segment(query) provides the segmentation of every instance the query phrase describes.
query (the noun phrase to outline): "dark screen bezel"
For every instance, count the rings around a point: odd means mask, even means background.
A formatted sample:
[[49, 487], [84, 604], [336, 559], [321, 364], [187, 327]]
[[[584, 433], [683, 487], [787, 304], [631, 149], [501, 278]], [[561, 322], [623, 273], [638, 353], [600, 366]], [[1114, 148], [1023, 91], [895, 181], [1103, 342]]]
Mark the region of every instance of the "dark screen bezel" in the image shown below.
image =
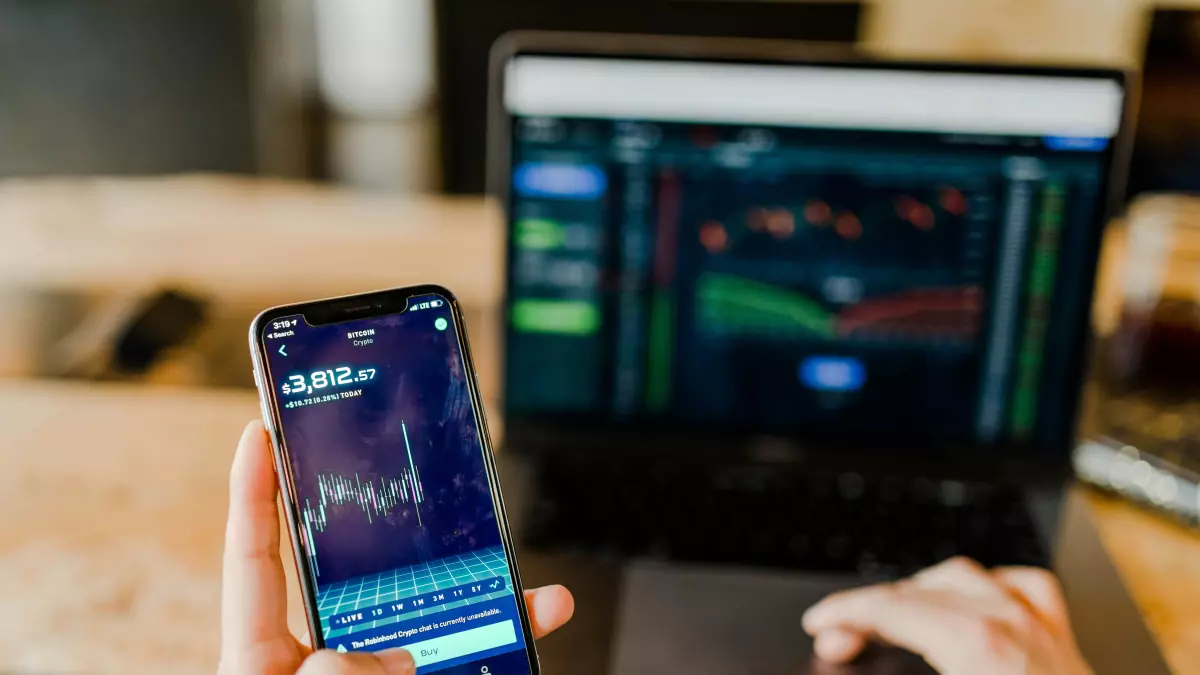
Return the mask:
[[568, 452], [570, 437], [609, 437], [614, 445], [647, 448], [659, 457], [711, 458], [715, 461], [758, 460], [763, 444], [782, 450], [770, 453], [786, 461], [828, 462], [833, 465], [863, 466], [863, 461], [893, 463], [897, 470], [925, 474], [934, 469], [956, 475], [1011, 473], [1023, 477], [1038, 475], [1057, 481], [1068, 472], [1070, 452], [1078, 425], [1091, 336], [1090, 321], [1100, 249], [1108, 222], [1121, 211], [1136, 103], [1136, 82], [1131, 72], [1114, 68], [884, 60], [847, 45], [753, 40], [535, 32], [519, 32], [504, 36], [493, 48], [489, 105], [489, 193], [500, 201], [504, 212], [506, 270], [501, 319], [505, 356], [512, 331], [510, 321], [513, 260], [509, 182], [513, 116], [503, 106], [505, 66], [514, 57], [531, 55], [656, 60], [675, 60], [774, 65], [815, 65], [838, 68], [1078, 77], [1113, 81], [1123, 88], [1125, 99], [1117, 134], [1102, 155], [1109, 172], [1101, 190], [1096, 226], [1089, 232], [1085, 273], [1089, 280], [1083, 300], [1089, 310], [1080, 312], [1079, 323], [1071, 327], [1083, 338], [1068, 370], [1070, 379], [1079, 383], [1069, 400], [1062, 402], [1071, 440], [1049, 447], [1021, 444], [940, 443], [931, 439], [898, 439], [892, 436], [863, 434], [853, 439], [801, 430], [771, 431], [745, 426], [688, 424], [656, 421], [616, 422], [606, 415], [513, 415], [504, 398], [508, 388], [507, 362], [503, 363], [501, 396], [506, 425], [505, 444], [520, 452]]
[[249, 332], [250, 349], [264, 423], [272, 444], [276, 472], [286, 514], [293, 555], [304, 599], [309, 632], [314, 650], [325, 647], [317, 605], [316, 584], [302, 547], [298, 529], [300, 520], [297, 494], [282, 430], [282, 422], [272, 380], [264, 335], [273, 320], [301, 315], [310, 326], [321, 326], [405, 313], [411, 298], [434, 295], [445, 298], [453, 315], [456, 337], [468, 376], [467, 381], [479, 436], [483, 446], [484, 466], [510, 574], [531, 674], [540, 675], [540, 666], [526, 604], [522, 600], [524, 588], [516, 558], [516, 551], [501, 490], [491, 437], [460, 303], [451, 290], [438, 285], [426, 284], [280, 306], [264, 310], [252, 321]]

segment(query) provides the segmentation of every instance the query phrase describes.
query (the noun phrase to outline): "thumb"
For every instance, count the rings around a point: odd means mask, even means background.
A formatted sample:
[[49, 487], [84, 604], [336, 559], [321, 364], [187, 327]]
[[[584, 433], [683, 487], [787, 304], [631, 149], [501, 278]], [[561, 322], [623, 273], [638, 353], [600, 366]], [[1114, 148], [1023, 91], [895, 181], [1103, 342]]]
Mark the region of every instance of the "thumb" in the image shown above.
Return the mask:
[[415, 663], [410, 653], [402, 649], [387, 650], [374, 653], [360, 652], [339, 653], [326, 649], [315, 652], [302, 663], [296, 675], [415, 675]]
[[416, 668], [414, 660], [410, 652], [403, 649], [390, 649], [370, 654], [362, 653], [363, 657], [373, 658], [382, 669], [383, 673], [390, 675], [412, 675]]

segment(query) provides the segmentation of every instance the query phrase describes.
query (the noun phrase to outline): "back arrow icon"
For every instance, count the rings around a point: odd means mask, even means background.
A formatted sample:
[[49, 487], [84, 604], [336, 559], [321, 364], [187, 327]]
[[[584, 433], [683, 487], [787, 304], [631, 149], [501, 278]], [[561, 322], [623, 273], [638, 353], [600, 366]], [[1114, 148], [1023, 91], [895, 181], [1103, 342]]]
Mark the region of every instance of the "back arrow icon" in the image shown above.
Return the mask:
[[287, 354], [285, 350], [286, 349], [286, 345], [281, 345], [278, 351], [281, 355], [286, 356], [287, 356]]

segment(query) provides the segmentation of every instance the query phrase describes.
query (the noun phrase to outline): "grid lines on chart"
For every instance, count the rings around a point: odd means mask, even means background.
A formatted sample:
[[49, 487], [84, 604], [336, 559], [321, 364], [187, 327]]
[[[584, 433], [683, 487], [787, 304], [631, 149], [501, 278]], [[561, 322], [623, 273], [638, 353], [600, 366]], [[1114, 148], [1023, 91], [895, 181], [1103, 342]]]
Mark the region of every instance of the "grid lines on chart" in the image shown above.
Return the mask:
[[[511, 579], [503, 549], [496, 547], [421, 563], [408, 567], [331, 584], [318, 592], [318, 606], [324, 638], [327, 639], [377, 627], [403, 620], [486, 601], [512, 594]], [[344, 628], [330, 629], [328, 617], [455, 586], [500, 577], [505, 581], [504, 587], [496, 592], [455, 601]]]

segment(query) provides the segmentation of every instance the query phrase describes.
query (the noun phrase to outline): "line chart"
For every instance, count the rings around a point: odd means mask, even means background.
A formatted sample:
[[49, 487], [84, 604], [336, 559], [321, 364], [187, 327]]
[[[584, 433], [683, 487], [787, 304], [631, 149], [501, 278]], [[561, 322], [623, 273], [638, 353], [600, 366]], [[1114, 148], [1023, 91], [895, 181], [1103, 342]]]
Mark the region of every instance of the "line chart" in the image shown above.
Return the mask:
[[825, 339], [950, 340], [971, 340], [978, 333], [983, 303], [981, 288], [972, 285], [938, 288], [913, 288], [890, 294], [864, 299], [839, 311], [832, 310], [803, 294], [786, 288], [733, 275], [712, 273], [701, 276], [697, 286], [698, 316], [705, 329], [716, 333], [755, 334], [784, 337], [804, 334]]

